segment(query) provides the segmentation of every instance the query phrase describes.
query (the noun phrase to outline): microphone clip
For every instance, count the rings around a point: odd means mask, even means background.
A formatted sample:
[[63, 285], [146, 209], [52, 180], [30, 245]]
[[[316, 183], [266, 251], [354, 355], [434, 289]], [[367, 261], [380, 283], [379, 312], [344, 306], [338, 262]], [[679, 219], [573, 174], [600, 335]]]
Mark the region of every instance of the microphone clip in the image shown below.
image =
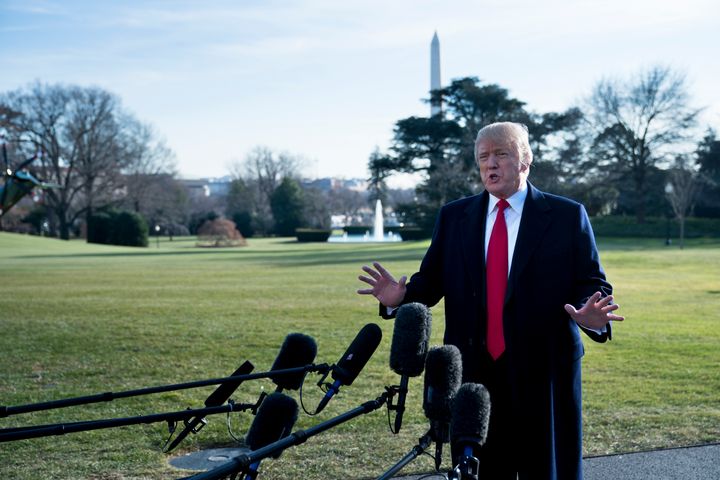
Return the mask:
[[[204, 428], [208, 424], [207, 419], [203, 417], [198, 419], [197, 424], [193, 421], [188, 419], [184, 419], [183, 422], [186, 428], [191, 426], [190, 431], [191, 433], [196, 434]], [[188, 410], [192, 410], [189, 407]]]
[[[258, 399], [255, 404], [251, 405], [249, 408], [251, 412], [253, 415], [257, 415], [258, 410], [265, 398], [267, 397], [267, 393], [263, 391], [260, 395]], [[233, 401], [229, 400], [229, 403]]]
[[384, 386], [387, 394], [387, 403], [386, 403], [388, 410], [394, 411], [400, 408], [398, 404], [393, 402], [394, 397], [404, 392], [407, 393], [407, 387], [404, 388], [400, 385], [393, 385], [389, 386]]
[[336, 365], [333, 365], [328, 368], [323, 369], [323, 373], [322, 377], [318, 380], [317, 385], [324, 392], [322, 393], [327, 393], [330, 388], [332, 384], [325, 381], [329, 375], [334, 369]]

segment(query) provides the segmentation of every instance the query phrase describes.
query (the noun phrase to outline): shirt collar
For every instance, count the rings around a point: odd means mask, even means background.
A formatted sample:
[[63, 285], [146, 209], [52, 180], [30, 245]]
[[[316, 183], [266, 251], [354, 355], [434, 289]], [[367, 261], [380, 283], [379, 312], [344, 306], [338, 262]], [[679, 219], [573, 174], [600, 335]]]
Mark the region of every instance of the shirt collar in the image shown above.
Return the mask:
[[[507, 199], [507, 201], [512, 209], [513, 210], [518, 213], [521, 214], [525, 200], [527, 196], [528, 191], [527, 182], [525, 182], [523, 186], [515, 193]], [[488, 215], [495, 210], [496, 206], [500, 199], [489, 193]]]

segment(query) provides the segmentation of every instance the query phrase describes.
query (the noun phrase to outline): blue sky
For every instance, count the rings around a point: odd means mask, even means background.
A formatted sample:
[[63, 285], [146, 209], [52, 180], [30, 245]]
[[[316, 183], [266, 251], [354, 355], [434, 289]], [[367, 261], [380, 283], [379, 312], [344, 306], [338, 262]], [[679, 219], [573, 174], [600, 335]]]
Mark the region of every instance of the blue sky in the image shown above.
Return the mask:
[[385, 150], [390, 144], [394, 122], [412, 115], [427, 115], [429, 107], [421, 102], [429, 88], [429, 49], [434, 30], [440, 36], [443, 85], [462, 76], [478, 76], [483, 82], [498, 83], [537, 112], [560, 111], [579, 102], [602, 77], [627, 77], [659, 62], [686, 72], [693, 105], [706, 107], [702, 123], [720, 130], [720, 3], [715, 0], [593, 0], [377, 1], [306, 0], [160, 1], [0, 0], [0, 93], [22, 87], [35, 80], [102, 87], [121, 97], [124, 107], [155, 128], [175, 152], [182, 177], [219, 176], [228, 173], [230, 163], [241, 159], [258, 144], [304, 156], [307, 176], [367, 177], [367, 158], [376, 146]]

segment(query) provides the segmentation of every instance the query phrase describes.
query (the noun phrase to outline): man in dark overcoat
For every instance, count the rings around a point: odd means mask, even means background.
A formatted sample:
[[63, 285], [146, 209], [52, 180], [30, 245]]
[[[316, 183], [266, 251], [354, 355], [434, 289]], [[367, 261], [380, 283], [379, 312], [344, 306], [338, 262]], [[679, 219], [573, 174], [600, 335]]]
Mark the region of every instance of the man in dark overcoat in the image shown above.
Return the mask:
[[488, 438], [479, 455], [482, 479], [569, 480], [582, 479], [581, 359], [584, 351], [580, 330], [599, 343], [611, 339], [611, 321], [622, 321], [623, 317], [613, 313], [619, 306], [613, 302], [612, 289], [602, 268], [588, 216], [581, 203], [540, 191], [527, 181], [532, 158], [526, 126], [503, 121], [480, 129], [475, 144], [475, 155], [485, 192], [449, 203], [439, 213], [432, 240], [419, 269], [406, 284], [406, 276], [396, 280], [382, 265], [364, 266], [360, 280], [370, 285], [357, 293], [374, 295], [380, 302], [381, 315], [391, 317], [395, 308], [405, 303], [418, 302], [432, 306], [445, 299], [445, 343], [458, 346], [463, 358], [463, 381], [485, 384], [491, 396], [491, 412]]

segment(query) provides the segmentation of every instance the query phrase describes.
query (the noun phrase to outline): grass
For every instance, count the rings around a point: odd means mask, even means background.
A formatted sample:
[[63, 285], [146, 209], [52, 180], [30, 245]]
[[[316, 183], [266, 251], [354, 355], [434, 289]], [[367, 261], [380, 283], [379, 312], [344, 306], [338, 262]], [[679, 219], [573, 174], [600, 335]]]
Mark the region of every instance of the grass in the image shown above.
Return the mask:
[[[375, 302], [355, 294], [361, 265], [377, 259], [398, 275], [415, 272], [428, 242], [406, 242], [398, 244], [299, 244], [287, 239], [250, 239], [248, 247], [217, 250], [195, 248], [192, 239], [165, 241], [146, 249], [101, 246], [0, 233], [0, 405], [14, 405], [228, 375], [247, 358], [261, 371], [269, 369], [286, 334], [295, 331], [312, 335], [318, 342], [318, 362], [335, 362], [365, 322], [379, 322], [384, 334], [381, 345], [354, 384], [344, 389], [317, 418], [301, 415], [295, 428], [308, 428], [375, 397], [399, 378], [387, 367], [393, 324], [379, 319]], [[684, 250], [663, 246], [658, 240], [600, 239], [601, 257], [627, 321], [615, 325], [613, 342], [601, 346], [588, 341], [583, 373], [586, 454], [597, 454], [720, 441], [720, 241], [692, 240]], [[0, 475], [4, 478], [175, 479], [188, 473], [169, 467], [161, 448], [168, 430], [164, 424], [151, 424], [0, 444]], [[389, 433], [384, 409], [352, 420], [284, 453], [279, 460], [263, 462], [264, 478], [376, 478], [412, 448], [428, 426], [421, 409], [422, 379], [412, 379], [403, 429], [397, 437]], [[200, 406], [213, 387], [1, 418], [0, 427], [149, 414]], [[223, 415], [216, 415], [200, 434], [189, 436], [173, 454], [231, 445]], [[233, 397], [239, 402], [251, 402], [275, 386], [266, 380], [244, 384]], [[313, 373], [305, 383], [304, 400], [309, 409], [321, 398]], [[433, 309], [433, 344], [442, 343], [443, 313], [440, 305]], [[232, 414], [231, 422], [234, 432], [245, 433], [252, 417], [247, 414]], [[402, 470], [409, 473], [432, 470], [432, 459], [421, 457]]]

